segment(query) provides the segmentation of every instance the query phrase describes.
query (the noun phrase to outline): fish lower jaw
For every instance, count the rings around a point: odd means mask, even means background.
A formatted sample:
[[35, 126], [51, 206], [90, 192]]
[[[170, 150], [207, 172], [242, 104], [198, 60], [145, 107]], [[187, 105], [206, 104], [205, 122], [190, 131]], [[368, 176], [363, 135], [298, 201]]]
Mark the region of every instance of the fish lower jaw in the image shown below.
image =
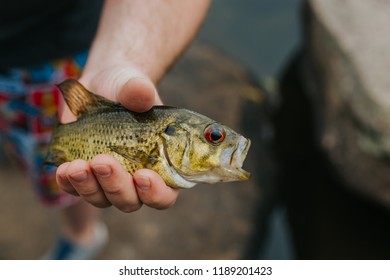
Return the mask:
[[240, 168], [240, 169], [233, 168], [230, 166], [227, 167], [219, 167], [218, 170], [210, 170], [209, 172], [205, 172], [200, 174], [192, 175], [188, 176], [184, 175], [181, 176], [186, 180], [191, 181], [197, 183], [206, 183], [210, 184], [226, 182], [242, 181], [250, 179], [250, 173]]
[[223, 182], [243, 181], [247, 180], [249, 179], [251, 174], [243, 169], [241, 168], [235, 168], [230, 167], [225, 169], [226, 174], [226, 178]]
[[179, 175], [176, 171], [177, 170], [171, 170], [170, 177], [170, 179], [169, 180], [173, 182], [171, 185], [176, 188], [181, 188], [188, 189], [193, 187], [198, 183], [187, 180], [183, 177]]
[[238, 180], [242, 181], [247, 180], [250, 178], [251, 174], [245, 170], [241, 168], [240, 169], [236, 169], [238, 176], [237, 175]]

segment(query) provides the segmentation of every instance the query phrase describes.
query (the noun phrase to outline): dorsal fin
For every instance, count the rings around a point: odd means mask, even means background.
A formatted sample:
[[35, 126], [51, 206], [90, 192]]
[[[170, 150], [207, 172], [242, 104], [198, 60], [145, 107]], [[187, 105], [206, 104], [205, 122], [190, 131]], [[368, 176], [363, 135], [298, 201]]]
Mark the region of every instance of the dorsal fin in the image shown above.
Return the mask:
[[72, 113], [77, 117], [86, 112], [94, 108], [103, 107], [110, 107], [115, 106], [115, 103], [111, 101], [100, 96], [96, 95], [89, 91], [80, 83], [76, 80], [72, 79], [68, 79], [58, 85], [58, 87], [63, 95], [64, 98]]

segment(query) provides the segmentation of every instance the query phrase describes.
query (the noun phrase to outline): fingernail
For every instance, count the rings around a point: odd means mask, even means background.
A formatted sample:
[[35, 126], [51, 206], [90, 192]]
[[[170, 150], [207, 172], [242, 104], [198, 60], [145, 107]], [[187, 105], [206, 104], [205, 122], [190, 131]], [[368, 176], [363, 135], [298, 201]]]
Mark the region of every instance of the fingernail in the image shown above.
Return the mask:
[[72, 174], [70, 174], [71, 179], [78, 182], [82, 182], [86, 180], [88, 176], [87, 172], [84, 170], [85, 171], [76, 172]]
[[102, 177], [109, 177], [112, 173], [112, 169], [107, 165], [96, 165], [92, 167], [93, 170], [96, 175]]
[[150, 189], [150, 179], [148, 177], [144, 176], [138, 176], [136, 183], [137, 188], [141, 189], [142, 191], [146, 191]]

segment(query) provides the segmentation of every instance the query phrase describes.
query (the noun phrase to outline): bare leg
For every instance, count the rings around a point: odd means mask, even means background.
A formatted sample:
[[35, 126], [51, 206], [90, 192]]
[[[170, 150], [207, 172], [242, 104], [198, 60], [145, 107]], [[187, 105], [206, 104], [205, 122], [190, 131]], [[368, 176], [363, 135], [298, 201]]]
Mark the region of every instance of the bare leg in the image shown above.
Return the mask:
[[96, 226], [99, 220], [100, 209], [97, 208], [88, 203], [83, 200], [81, 200], [73, 205], [64, 209], [62, 215], [63, 222], [62, 225], [62, 231], [64, 235], [70, 240], [76, 243], [86, 245], [94, 241], [94, 234]]

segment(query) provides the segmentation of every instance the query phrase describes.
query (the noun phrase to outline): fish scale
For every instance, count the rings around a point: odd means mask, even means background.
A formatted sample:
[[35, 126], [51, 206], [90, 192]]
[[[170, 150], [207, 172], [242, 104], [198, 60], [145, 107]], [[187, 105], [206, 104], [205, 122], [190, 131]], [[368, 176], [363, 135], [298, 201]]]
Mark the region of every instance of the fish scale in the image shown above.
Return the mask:
[[[129, 172], [134, 173], [140, 166], [131, 161], [127, 160], [123, 157], [112, 151], [109, 147], [115, 146], [119, 146], [137, 149], [137, 153], [141, 153], [150, 154], [155, 147], [156, 138], [158, 137], [157, 131], [162, 131], [157, 126], [147, 128], [144, 127], [140, 128], [136, 126], [140, 122], [134, 122], [132, 114], [127, 111], [122, 111], [118, 112], [107, 112], [102, 114], [98, 112], [80, 117], [77, 123], [71, 123], [56, 131], [53, 136], [53, 143], [58, 143], [58, 145], [67, 155], [67, 160], [70, 161], [80, 158], [87, 160], [91, 160], [95, 156], [99, 154], [112, 154]], [[57, 145], [53, 145], [54, 150]], [[147, 127], [147, 123], [143, 123]]]

